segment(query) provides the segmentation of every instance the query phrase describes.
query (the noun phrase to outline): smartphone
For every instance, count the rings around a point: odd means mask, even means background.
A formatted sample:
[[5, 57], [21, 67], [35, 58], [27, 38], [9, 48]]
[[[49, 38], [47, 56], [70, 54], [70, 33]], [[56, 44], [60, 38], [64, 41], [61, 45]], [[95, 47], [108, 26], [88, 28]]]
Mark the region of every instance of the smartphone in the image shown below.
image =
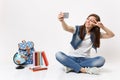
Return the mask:
[[64, 14], [64, 18], [69, 18], [69, 13], [67, 12], [62, 13]]

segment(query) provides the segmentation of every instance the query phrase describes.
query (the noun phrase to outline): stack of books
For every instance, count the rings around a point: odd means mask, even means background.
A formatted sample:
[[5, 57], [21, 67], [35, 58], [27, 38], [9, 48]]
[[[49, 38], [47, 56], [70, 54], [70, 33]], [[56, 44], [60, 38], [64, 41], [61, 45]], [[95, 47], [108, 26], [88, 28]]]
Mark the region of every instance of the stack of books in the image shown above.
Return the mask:
[[47, 66], [49, 65], [45, 52], [46, 51], [42, 51], [40, 52], [38, 51], [34, 53], [33, 56], [33, 65], [35, 66], [28, 68], [33, 71], [33, 72], [43, 70], [47, 70]]

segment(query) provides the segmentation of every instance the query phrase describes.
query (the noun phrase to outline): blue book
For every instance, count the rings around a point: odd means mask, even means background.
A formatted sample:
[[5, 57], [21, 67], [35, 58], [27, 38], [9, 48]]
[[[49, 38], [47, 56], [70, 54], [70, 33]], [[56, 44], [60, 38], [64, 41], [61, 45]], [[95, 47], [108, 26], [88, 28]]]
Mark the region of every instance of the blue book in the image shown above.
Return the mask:
[[41, 53], [43, 52], [40, 52], [40, 66], [44, 65], [43, 64], [43, 61]]

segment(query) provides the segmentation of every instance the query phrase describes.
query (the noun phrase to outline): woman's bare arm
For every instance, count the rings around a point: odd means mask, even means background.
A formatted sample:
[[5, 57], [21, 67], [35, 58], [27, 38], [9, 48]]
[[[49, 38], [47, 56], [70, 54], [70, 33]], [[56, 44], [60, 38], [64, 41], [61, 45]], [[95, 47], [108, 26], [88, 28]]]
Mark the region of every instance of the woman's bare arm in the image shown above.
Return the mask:
[[64, 30], [72, 33], [74, 32], [74, 27], [70, 26], [69, 27], [65, 21], [64, 20], [64, 16], [63, 18], [64, 14], [61, 12], [58, 16], [58, 18], [61, 23]]

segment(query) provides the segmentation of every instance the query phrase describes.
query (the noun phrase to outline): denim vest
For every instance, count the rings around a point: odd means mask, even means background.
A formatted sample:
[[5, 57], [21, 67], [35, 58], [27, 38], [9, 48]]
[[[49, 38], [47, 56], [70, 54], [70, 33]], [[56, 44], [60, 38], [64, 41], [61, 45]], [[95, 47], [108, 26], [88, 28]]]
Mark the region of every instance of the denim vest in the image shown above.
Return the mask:
[[[81, 26], [76, 26], [76, 30], [72, 37], [72, 38], [71, 42], [70, 42], [73, 48], [76, 49], [77, 49], [79, 45], [80, 45], [82, 41], [79, 36], [80, 36], [80, 31], [81, 27], [80, 29]], [[94, 38], [92, 33], [91, 35], [90, 33], [90, 38], [93, 44], [94, 40], [93, 38]], [[92, 47], [96, 50], [97, 53], [97, 48], [93, 45]], [[86, 35], [86, 33], [83, 34]]]

